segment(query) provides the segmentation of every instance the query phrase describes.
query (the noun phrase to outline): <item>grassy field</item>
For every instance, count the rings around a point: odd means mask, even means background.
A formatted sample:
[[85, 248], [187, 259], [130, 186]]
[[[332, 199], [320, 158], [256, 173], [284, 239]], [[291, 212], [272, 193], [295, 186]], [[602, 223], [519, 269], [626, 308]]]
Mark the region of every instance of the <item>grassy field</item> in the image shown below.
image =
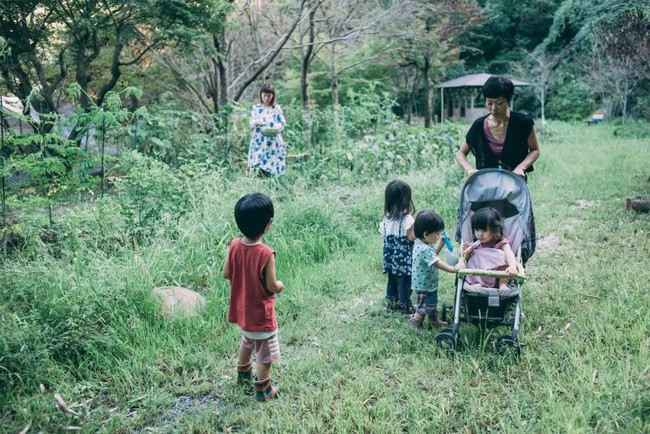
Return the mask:
[[[95, 218], [99, 204], [77, 212], [91, 223], [90, 235], [79, 235], [72, 249], [4, 262], [0, 271], [0, 337], [0, 432], [18, 432], [29, 425], [29, 432], [176, 432], [453, 433], [504, 432], [649, 432], [650, 423], [649, 215], [625, 211], [626, 197], [650, 197], [650, 145], [647, 140], [617, 139], [607, 125], [590, 126], [553, 123], [540, 136], [542, 154], [529, 183], [537, 220], [538, 251], [528, 264], [523, 296], [527, 319], [522, 359], [498, 356], [493, 350], [494, 335], [463, 325], [470, 348], [451, 355], [436, 350], [433, 330], [420, 335], [408, 328], [404, 316], [383, 313], [385, 278], [381, 273], [381, 238], [377, 230], [386, 179], [360, 181], [344, 175], [336, 185], [308, 183], [294, 174], [270, 181], [244, 177], [228, 181], [218, 172], [195, 185], [194, 212], [181, 222], [176, 236], [160, 238], [147, 247], [118, 249], [115, 253], [93, 240], [104, 226]], [[283, 391], [279, 400], [262, 405], [236, 383], [235, 356], [240, 334], [236, 326], [225, 323], [229, 284], [219, 275], [226, 244], [237, 233], [231, 213], [238, 196], [256, 190], [271, 194], [276, 206], [276, 221], [265, 240], [277, 250], [278, 276], [288, 287], [277, 299], [283, 359], [274, 366], [273, 378]], [[416, 209], [432, 208], [440, 212], [453, 229], [462, 172], [449, 160], [423, 171], [402, 176], [413, 187]], [[194, 288], [205, 295], [209, 304], [198, 317], [166, 321], [148, 296], [152, 287], [174, 283]], [[442, 275], [440, 298], [451, 303], [454, 276]], [[66, 416], [55, 407], [58, 392], [79, 416]]]

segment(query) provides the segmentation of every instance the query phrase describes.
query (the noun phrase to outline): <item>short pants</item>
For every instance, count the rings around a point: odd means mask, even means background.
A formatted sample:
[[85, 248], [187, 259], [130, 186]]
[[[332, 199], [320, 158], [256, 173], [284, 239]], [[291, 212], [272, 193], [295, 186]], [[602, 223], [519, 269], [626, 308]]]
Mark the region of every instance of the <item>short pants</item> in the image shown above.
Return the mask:
[[266, 339], [251, 339], [244, 335], [242, 337], [241, 346], [250, 350], [254, 350], [257, 359], [257, 363], [266, 364], [276, 361], [280, 359], [280, 349], [278, 335], [277, 333]]

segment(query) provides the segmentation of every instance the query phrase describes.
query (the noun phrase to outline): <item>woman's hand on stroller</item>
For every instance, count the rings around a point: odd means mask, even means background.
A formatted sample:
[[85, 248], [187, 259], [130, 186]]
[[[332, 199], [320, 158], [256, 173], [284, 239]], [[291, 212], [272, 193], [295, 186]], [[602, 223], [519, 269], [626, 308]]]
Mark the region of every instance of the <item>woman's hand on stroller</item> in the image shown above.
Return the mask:
[[465, 261], [459, 261], [454, 267], [454, 269], [456, 272], [466, 268]]
[[518, 274], [517, 266], [508, 266], [505, 271], [507, 272], [509, 276], [514, 276]]

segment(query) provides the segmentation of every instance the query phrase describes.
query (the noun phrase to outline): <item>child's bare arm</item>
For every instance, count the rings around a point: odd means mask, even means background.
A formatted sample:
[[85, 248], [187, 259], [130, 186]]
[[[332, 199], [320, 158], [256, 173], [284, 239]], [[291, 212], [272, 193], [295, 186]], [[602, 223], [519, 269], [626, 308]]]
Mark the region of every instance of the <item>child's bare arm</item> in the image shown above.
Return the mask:
[[459, 262], [456, 266], [452, 266], [440, 260], [439, 260], [434, 263], [435, 267], [441, 270], [451, 273], [455, 273], [459, 270], [463, 268], [464, 268], [464, 264]]
[[281, 281], [276, 279], [275, 260], [275, 255], [271, 255], [271, 256], [265, 267], [264, 271], [265, 275], [266, 287], [268, 291], [275, 294], [279, 293], [284, 289], [284, 285]]
[[415, 241], [416, 238], [414, 232], [414, 227], [412, 224], [407, 230], [407, 235], [408, 239], [412, 242]]
[[440, 237], [437, 242], [435, 246], [436, 255], [437, 254], [439, 254], [442, 249], [444, 245], [444, 239], [441, 237]]
[[227, 249], [226, 252], [224, 265], [222, 270], [222, 274], [224, 278], [230, 280], [231, 276], [231, 273], [229, 263], [229, 249]]
[[508, 266], [505, 271], [511, 276], [517, 275], [517, 264], [515, 256], [510, 245], [507, 243], [501, 247], [505, 254]]

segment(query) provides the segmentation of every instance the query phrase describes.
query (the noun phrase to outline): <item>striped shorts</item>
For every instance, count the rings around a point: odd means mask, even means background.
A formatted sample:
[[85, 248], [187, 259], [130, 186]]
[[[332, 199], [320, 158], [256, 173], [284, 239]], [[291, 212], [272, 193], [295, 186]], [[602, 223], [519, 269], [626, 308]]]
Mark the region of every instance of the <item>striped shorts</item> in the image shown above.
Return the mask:
[[280, 349], [278, 337], [277, 333], [266, 339], [251, 339], [244, 335], [242, 339], [241, 345], [246, 348], [254, 351], [256, 355], [257, 363], [266, 364], [279, 360], [281, 358], [280, 353]]

